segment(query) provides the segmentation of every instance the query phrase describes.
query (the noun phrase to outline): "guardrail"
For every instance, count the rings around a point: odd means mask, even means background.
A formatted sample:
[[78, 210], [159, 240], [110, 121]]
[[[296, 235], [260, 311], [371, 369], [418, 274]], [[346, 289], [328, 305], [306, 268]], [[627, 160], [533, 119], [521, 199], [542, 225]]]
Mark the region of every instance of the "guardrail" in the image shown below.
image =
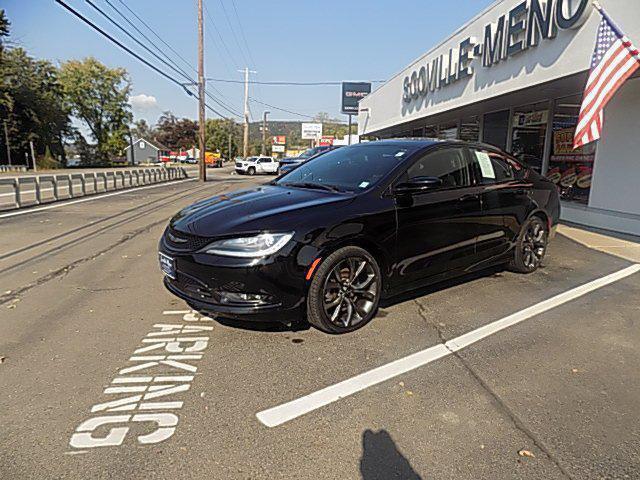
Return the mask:
[[26, 172], [27, 168], [24, 166], [1, 165], [0, 165], [0, 172]]
[[[13, 190], [13, 200], [6, 201], [0, 201], [0, 210], [17, 209], [96, 194], [183, 179], [189, 177], [183, 167], [164, 167], [162, 168], [149, 168], [79, 173], [38, 175], [7, 178], [0, 178], [0, 191], [5, 191], [2, 187], [11, 186]], [[11, 197], [11, 192], [7, 193], [0, 192], [0, 198], [7, 196]]]

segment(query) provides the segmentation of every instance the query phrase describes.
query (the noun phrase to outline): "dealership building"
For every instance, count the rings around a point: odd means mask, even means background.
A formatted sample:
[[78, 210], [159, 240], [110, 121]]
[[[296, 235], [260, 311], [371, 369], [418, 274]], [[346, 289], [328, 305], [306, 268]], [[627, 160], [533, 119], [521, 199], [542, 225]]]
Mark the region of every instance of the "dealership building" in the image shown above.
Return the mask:
[[[498, 0], [445, 40], [422, 56], [360, 102], [358, 119], [359, 134], [381, 138], [398, 137], [428, 137], [486, 142], [507, 150], [558, 185], [563, 204], [562, 220], [640, 236], [640, 73], [629, 78], [606, 108], [602, 140], [573, 151], [573, 139], [601, 17], [589, 0]], [[640, 46], [640, 0], [600, 0], [600, 4], [636, 46]]]

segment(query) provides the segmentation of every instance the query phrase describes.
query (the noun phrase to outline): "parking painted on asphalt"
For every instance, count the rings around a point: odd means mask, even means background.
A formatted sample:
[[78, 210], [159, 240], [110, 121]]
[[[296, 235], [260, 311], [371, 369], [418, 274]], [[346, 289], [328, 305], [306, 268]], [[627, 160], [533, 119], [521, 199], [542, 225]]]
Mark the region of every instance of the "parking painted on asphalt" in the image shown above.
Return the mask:
[[[201, 360], [210, 340], [209, 334], [214, 328], [210, 325], [194, 324], [194, 322], [212, 322], [211, 318], [190, 311], [180, 312], [164, 312], [165, 315], [181, 315], [184, 323], [156, 324], [141, 342], [141, 346], [134, 351], [128, 363], [102, 392], [110, 398], [91, 407], [91, 416], [79, 424], [68, 443], [72, 448], [81, 450], [91, 448], [121, 446], [134, 423], [149, 423], [155, 426], [154, 431], [135, 437], [140, 445], [156, 444], [168, 440], [174, 434], [179, 422], [176, 412], [184, 406], [184, 400], [176, 399], [175, 395], [188, 391], [198, 369], [194, 362]], [[96, 430], [103, 432], [107, 426], [107, 433], [95, 434]]]

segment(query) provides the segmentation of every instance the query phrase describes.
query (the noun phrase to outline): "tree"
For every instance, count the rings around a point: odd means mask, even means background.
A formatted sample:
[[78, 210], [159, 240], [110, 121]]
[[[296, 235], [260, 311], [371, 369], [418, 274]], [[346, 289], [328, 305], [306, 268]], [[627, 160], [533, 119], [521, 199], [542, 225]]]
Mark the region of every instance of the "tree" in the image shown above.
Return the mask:
[[[33, 60], [22, 48], [14, 48], [3, 51], [0, 66], [0, 117], [7, 122], [13, 158], [19, 162], [24, 161], [25, 153], [30, 157], [30, 141], [34, 142], [36, 153], [41, 155], [48, 149], [54, 155], [64, 157], [64, 138], [72, 133], [68, 110], [65, 105], [62, 86], [59, 80], [59, 71], [50, 63], [43, 60]], [[2, 152], [6, 149], [4, 143], [4, 135], [1, 136]]]
[[156, 128], [156, 140], [173, 150], [186, 149], [192, 148], [197, 143], [198, 123], [192, 120], [185, 118], [179, 119], [169, 111], [165, 111], [159, 119]]
[[105, 163], [109, 161], [110, 157], [121, 154], [122, 150], [127, 146], [128, 126], [132, 118], [128, 101], [130, 90], [130, 82], [126, 70], [122, 68], [111, 69], [93, 58], [89, 57], [81, 61], [73, 60], [63, 63], [61, 67], [60, 78], [67, 103], [73, 115], [86, 125], [96, 143], [96, 160], [100, 163]]
[[0, 55], [1, 55], [5, 45], [5, 38], [9, 36], [10, 28], [10, 23], [5, 14], [4, 9], [0, 9]]
[[[238, 153], [241, 142], [241, 131], [238, 125], [231, 120], [215, 119], [207, 119], [205, 128], [206, 147], [206, 151], [219, 152], [226, 158], [234, 158]], [[229, 153], [229, 134], [231, 134], [231, 153]]]
[[134, 127], [132, 129], [132, 134], [134, 139], [141, 138], [153, 139], [156, 133], [154, 129], [150, 127], [145, 119], [140, 119], [134, 123]]

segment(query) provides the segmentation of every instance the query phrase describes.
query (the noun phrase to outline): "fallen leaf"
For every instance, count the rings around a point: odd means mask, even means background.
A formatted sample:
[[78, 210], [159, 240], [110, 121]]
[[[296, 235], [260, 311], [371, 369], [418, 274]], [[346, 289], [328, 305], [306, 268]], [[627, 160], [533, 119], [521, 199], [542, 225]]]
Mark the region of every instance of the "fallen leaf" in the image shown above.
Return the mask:
[[4, 362], [6, 358], [7, 357], [1, 356], [0, 357], [0, 364], [3, 363], [4, 363]]
[[408, 390], [408, 391], [405, 392], [407, 396], [412, 396], [413, 394], [413, 392]]
[[522, 457], [526, 457], [535, 458], [535, 455], [530, 451], [523, 449], [517, 452]]
[[404, 382], [400, 381], [402, 382], [399, 382], [399, 386], [404, 387], [405, 386]]
[[570, 371], [572, 371], [572, 373], [578, 373], [578, 369], [574, 368]]
[[16, 307], [16, 305], [14, 304], [7, 306], [7, 309], [15, 309]]

